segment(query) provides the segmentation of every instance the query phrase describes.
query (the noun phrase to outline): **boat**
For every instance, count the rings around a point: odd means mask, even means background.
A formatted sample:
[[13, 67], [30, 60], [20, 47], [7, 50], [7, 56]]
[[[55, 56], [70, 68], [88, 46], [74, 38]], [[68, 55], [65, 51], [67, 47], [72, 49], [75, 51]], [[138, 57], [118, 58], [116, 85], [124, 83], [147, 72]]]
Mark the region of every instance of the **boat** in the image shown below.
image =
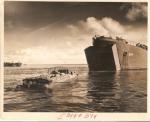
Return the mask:
[[86, 57], [89, 70], [90, 71], [107, 71], [111, 70], [116, 71], [120, 70], [139, 69], [147, 69], [147, 46], [143, 44], [139, 43], [138, 43], [135, 45], [131, 44], [127, 41], [126, 40], [119, 37], [116, 37], [116, 39], [114, 39], [111, 37], [100, 36], [96, 36], [94, 37], [93, 38], [93, 45], [88, 47], [84, 50], [85, 52]]
[[49, 73], [45, 75], [41, 75], [33, 77], [25, 78], [21, 81], [23, 81], [21, 85], [17, 85], [16, 89], [18, 90], [25, 89], [23, 88], [28, 89], [51, 89], [53, 85], [51, 84], [56, 83], [65, 82], [69, 82], [73, 80], [77, 79], [78, 74], [77, 74], [74, 72], [67, 69], [56, 69], [58, 70], [53, 70]]
[[23, 64], [21, 62], [4, 62], [4, 67], [19, 67]]

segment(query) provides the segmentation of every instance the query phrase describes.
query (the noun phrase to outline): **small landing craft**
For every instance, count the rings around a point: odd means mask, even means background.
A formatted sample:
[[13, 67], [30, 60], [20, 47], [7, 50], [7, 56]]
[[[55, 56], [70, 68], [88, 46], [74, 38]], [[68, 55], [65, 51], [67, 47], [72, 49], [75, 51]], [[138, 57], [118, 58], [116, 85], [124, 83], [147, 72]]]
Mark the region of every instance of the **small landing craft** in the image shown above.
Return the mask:
[[74, 73], [76, 72], [70, 71], [67, 69], [57, 69], [59, 70], [54, 70], [49, 73], [46, 75], [42, 75], [34, 77], [31, 77], [23, 79], [23, 81], [21, 85], [17, 85], [16, 89], [18, 90], [25, 89], [50, 89], [52, 88], [52, 84], [54, 83], [69, 82], [73, 80], [77, 79], [78, 75], [79, 74]]

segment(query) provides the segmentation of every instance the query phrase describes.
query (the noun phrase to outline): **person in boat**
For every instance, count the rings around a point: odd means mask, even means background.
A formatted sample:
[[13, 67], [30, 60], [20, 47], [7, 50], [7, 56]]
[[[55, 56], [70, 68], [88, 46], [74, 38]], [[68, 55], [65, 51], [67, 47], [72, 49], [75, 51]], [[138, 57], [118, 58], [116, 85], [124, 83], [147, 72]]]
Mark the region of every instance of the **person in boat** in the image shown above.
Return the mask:
[[57, 74], [60, 73], [54, 70], [50, 73], [53, 74]]

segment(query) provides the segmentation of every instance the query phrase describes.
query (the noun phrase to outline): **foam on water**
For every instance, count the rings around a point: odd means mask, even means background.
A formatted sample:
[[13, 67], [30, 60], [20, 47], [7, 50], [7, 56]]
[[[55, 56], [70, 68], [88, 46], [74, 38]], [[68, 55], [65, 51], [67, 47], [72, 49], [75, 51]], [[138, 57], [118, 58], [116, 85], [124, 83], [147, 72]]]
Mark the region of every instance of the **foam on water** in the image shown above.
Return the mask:
[[52, 90], [48, 92], [42, 91], [33, 91], [29, 90], [21, 91], [15, 91], [14, 89], [17, 84], [21, 82], [23, 78], [44, 74], [48, 72], [48, 68], [56, 65], [43, 65], [38, 66], [34, 65], [24, 65], [26, 66], [16, 68], [14, 67], [9, 68], [5, 68], [4, 85], [5, 89], [4, 96], [4, 111], [11, 112], [9, 111], [18, 112], [16, 111], [23, 112], [146, 112], [147, 105], [146, 101], [147, 101], [147, 70], [132, 70], [117, 72], [95, 72], [89, 73], [86, 65], [64, 65], [77, 71], [79, 75], [78, 79], [73, 81], [62, 83], [58, 83], [53, 86]]

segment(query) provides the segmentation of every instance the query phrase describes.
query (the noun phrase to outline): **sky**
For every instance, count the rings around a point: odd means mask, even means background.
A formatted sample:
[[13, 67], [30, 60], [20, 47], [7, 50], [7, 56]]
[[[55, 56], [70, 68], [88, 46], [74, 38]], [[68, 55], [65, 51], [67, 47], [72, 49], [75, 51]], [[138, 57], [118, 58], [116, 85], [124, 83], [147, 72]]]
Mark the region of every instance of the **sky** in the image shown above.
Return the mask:
[[139, 43], [147, 44], [147, 3], [141, 3], [133, 2], [135, 3], [103, 2], [41, 2], [5, 1], [4, 6], [4, 60], [13, 62], [19, 61], [25, 64], [87, 64], [84, 52], [84, 49], [92, 45], [92, 38], [96, 35], [112, 36], [114, 38], [117, 36], [123, 37], [132, 44]]

